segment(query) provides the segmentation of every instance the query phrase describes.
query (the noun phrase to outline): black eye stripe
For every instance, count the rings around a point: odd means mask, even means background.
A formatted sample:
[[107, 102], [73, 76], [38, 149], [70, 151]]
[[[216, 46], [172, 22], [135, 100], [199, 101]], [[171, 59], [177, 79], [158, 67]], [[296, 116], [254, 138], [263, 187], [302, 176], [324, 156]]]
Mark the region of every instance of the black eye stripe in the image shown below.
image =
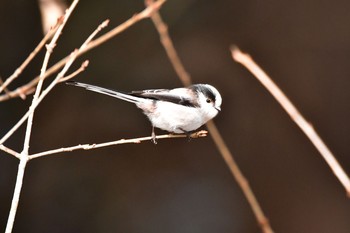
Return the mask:
[[188, 87], [198, 93], [203, 93], [205, 97], [206, 97], [214, 102], [216, 101], [216, 96], [212, 90], [204, 85], [200, 84], [196, 84], [198, 85], [193, 85], [190, 87]]

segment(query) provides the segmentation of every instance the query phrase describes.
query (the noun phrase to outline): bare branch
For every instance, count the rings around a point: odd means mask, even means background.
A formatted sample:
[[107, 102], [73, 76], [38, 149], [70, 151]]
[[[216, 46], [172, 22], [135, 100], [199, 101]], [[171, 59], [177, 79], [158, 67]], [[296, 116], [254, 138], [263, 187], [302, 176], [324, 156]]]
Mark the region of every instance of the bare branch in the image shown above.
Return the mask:
[[[158, 0], [158, 1], [149, 6], [139, 13], [135, 15], [123, 23], [96, 39], [92, 41], [85, 47], [77, 53], [77, 57], [78, 57], [90, 50], [98, 46], [124, 31], [136, 23], [144, 19], [149, 17], [164, 4], [165, 0]], [[35, 79], [11, 92], [7, 94], [0, 95], [0, 102], [7, 100], [11, 98], [19, 97], [19, 93], [26, 94], [27, 90], [31, 89], [39, 82], [39, 77], [36, 77]], [[67, 56], [48, 69], [44, 75], [44, 79], [51, 75], [64, 66], [66, 62], [69, 58], [69, 56]]]
[[23, 151], [22, 154], [28, 154], [29, 146], [30, 139], [31, 135], [32, 124], [33, 120], [35, 107], [38, 106], [39, 102], [38, 101], [43, 83], [44, 81], [44, 75], [46, 71], [49, 59], [58, 40], [67, 21], [77, 4], [78, 4], [79, 0], [75, 0], [70, 7], [66, 12], [64, 16], [62, 24], [59, 26], [53, 37], [51, 41], [47, 46], [46, 44], [47, 51], [45, 55], [39, 78], [39, 81], [34, 95], [33, 98], [32, 104], [29, 110], [29, 114], [28, 119], [26, 131]]
[[[2, 86], [4, 83], [0, 75], [0, 89], [3, 88], [3, 89], [5, 93], [9, 93], [10, 91], [6, 88], [8, 87], [3, 87]], [[0, 91], [1, 93], [1, 89]]]
[[[38, 153], [29, 156], [29, 159], [34, 159], [36, 158], [54, 154], [65, 152], [70, 152], [76, 150], [89, 150], [94, 149], [111, 146], [125, 144], [129, 144], [140, 143], [144, 141], [148, 141], [153, 140], [153, 136], [148, 136], [150, 137], [145, 137], [129, 139], [122, 139], [115, 141], [96, 144], [84, 144], [75, 146], [56, 149]], [[182, 134], [169, 134], [165, 135], [160, 135], [156, 136], [156, 139], [163, 139], [180, 138], [184, 138], [188, 137], [188, 135]], [[206, 137], [207, 135], [207, 131], [203, 130], [194, 133], [189, 136], [192, 138], [197, 138]]]
[[[188, 86], [191, 85], [191, 78], [187, 71], [185, 69], [181, 62], [181, 61], [176, 51], [172, 41], [169, 35], [167, 26], [162, 19], [159, 13], [157, 12], [151, 16], [151, 18], [160, 36], [160, 39], [169, 59], [172, 63], [174, 69], [184, 86]], [[153, 0], [145, 0], [146, 5], [150, 6], [153, 2]]]
[[276, 84], [272, 80], [254, 61], [251, 57], [247, 54], [242, 53], [236, 46], [231, 49], [232, 56], [235, 61], [240, 63], [248, 69], [265, 87], [274, 97], [280, 104], [283, 108], [289, 115], [292, 119], [300, 128], [318, 150], [330, 167], [331, 169], [342, 184], [346, 190], [348, 196], [350, 197], [350, 182], [349, 178], [345, 172], [332, 153], [322, 140], [310, 123], [306, 120], [292, 103]]
[[[145, 10], [129, 19], [129, 20], [118, 26], [102, 36], [95, 40], [89, 41], [93, 38], [90, 37], [87, 39], [79, 50], [75, 52], [74, 57], [76, 58], [87, 51], [103, 43], [109, 39], [125, 30], [140, 20], [150, 16], [149, 14], [154, 13], [154, 10], [159, 8], [165, 1], [164, 0], [160, 0], [146, 8]], [[29, 115], [29, 110], [11, 130], [6, 133], [0, 140], [0, 145], [4, 143], [25, 121]], [[55, 72], [64, 65], [67, 65], [68, 60], [72, 58], [69, 56], [57, 63], [52, 67], [42, 76], [44, 79]], [[39, 79], [37, 78], [32, 81], [28, 84], [20, 88], [16, 91], [21, 93], [20, 89], [32, 89], [36, 84]], [[42, 95], [39, 99], [38, 103], [40, 103], [44, 96], [46, 95]], [[18, 96], [17, 93], [11, 92], [13, 97]], [[51, 88], [57, 83], [52, 82], [53, 86]], [[56, 80], [58, 82], [62, 77]], [[34, 105], [33, 108], [36, 108], [37, 105]], [[52, 90], [48, 89], [51, 85], [46, 90]], [[6, 94], [5, 97], [7, 99]], [[1, 95], [0, 100], [1, 102]]]
[[20, 159], [20, 153], [17, 152], [3, 145], [0, 145], [0, 149], [4, 151], [9, 154], [10, 154], [19, 159]]
[[[65, 16], [62, 23], [58, 28], [53, 37], [49, 45], [47, 45], [47, 51], [45, 55], [41, 71], [41, 73], [37, 88], [33, 98], [33, 100], [28, 112], [28, 118], [27, 125], [24, 142], [23, 150], [20, 156], [20, 161], [17, 176], [14, 194], [13, 195], [11, 206], [7, 223], [5, 233], [11, 233], [13, 228], [14, 221], [18, 206], [23, 180], [25, 170], [27, 162], [28, 162], [29, 146], [31, 135], [32, 126], [35, 108], [37, 107], [40, 102], [40, 97], [44, 95], [44, 93], [40, 96], [41, 89], [44, 79], [43, 75], [45, 74], [47, 65], [54, 46], [60, 35], [63, 28], [69, 17], [73, 11], [79, 0], [74, 0], [70, 7], [66, 12]], [[65, 67], [71, 65], [68, 60]], [[49, 85], [53, 87], [55, 85]], [[65, 70], [63, 68], [62, 72]], [[54, 80], [51, 84], [55, 82]]]
[[106, 20], [100, 24], [94, 32], [89, 36], [81, 47], [80, 49], [82, 50], [86, 47], [88, 43], [90, 43], [101, 30], [108, 26], [109, 22], [109, 19]]
[[[83, 50], [89, 44], [93, 38], [91, 35], [96, 35], [96, 31], [100, 31], [99, 30], [95, 30], [81, 46], [79, 50], [76, 50], [72, 53], [71, 54], [66, 61], [65, 65], [62, 70], [45, 90], [37, 99], [37, 100], [33, 102], [29, 110], [17, 123], [14, 127], [6, 133], [0, 140], [0, 145], [4, 143], [24, 122], [28, 119], [32, 111], [34, 111], [39, 104], [43, 99], [52, 89], [58, 82], [63, 79], [67, 80], [67, 78], [68, 77], [64, 78], [65, 73], [66, 73], [73, 62], [77, 57], [79, 53], [79, 51]], [[85, 67], [89, 64], [86, 60], [82, 65], [80, 69], [79, 69], [71, 75], [68, 78], [70, 78], [78, 72], [78, 73], [85, 69]], [[52, 43], [46, 47], [48, 47], [48, 53], [50, 53], [53, 51], [51, 49], [54, 47], [54, 38]], [[105, 26], [105, 22], [101, 24]], [[47, 64], [47, 60], [46, 63], [44, 60], [44, 64]], [[45, 70], [43, 67], [41, 71]], [[44, 75], [39, 77], [44, 77], [45, 73]], [[100, 24], [99, 29], [101, 26]], [[27, 144], [24, 145], [28, 146]]]
[[250, 205], [253, 211], [258, 222], [264, 233], [272, 233], [273, 231], [269, 223], [268, 219], [263, 212], [247, 180], [239, 168], [226, 144], [223, 139], [221, 135], [213, 121], [208, 121], [207, 125], [209, 132], [222, 156], [236, 180], [242, 190]]
[[[13, 81], [18, 77], [32, 60], [44, 46], [48, 40], [52, 37], [62, 23], [62, 18], [60, 18], [59, 20], [58, 18], [56, 25], [50, 29], [43, 39], [40, 42], [37, 46], [27, 58], [15, 71], [10, 77], [6, 79], [6, 80], [0, 87], [0, 93]], [[11, 96], [11, 93], [5, 93], [10, 96]], [[23, 97], [22, 95], [21, 99]]]
[[17, 175], [15, 188], [12, 200], [11, 207], [9, 214], [7, 223], [5, 231], [5, 233], [11, 233], [12, 231], [15, 217], [19, 202], [20, 195], [23, 182], [23, 180], [26, 164], [27, 166], [28, 159], [27, 161], [27, 156], [20, 156], [20, 163], [19, 163]]
[[80, 67], [78, 68], [80, 69], [78, 69], [69, 75], [60, 79], [58, 82], [61, 83], [59, 82], [64, 82], [69, 80], [73, 78], [82, 72], [85, 71], [85, 70], [87, 67], [89, 63], [89, 61], [87, 60], [85, 61], [84, 61]]

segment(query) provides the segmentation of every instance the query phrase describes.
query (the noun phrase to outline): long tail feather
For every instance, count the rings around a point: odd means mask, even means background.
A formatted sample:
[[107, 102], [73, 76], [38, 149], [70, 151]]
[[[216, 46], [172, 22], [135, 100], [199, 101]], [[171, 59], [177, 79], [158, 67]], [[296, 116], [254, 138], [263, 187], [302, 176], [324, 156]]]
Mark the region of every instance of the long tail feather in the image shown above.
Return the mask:
[[134, 96], [120, 92], [109, 89], [96, 86], [88, 84], [71, 81], [69, 81], [65, 83], [68, 85], [70, 85], [84, 88], [87, 90], [103, 94], [116, 98], [117, 98], [130, 102], [135, 103], [139, 103], [142, 98]]

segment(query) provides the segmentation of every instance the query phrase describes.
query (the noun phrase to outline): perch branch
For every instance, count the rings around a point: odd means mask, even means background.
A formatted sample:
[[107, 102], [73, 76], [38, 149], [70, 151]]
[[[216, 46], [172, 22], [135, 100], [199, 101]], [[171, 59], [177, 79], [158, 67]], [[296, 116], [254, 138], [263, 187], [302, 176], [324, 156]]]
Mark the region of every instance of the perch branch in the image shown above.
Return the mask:
[[328, 164], [335, 175], [343, 185], [346, 191], [348, 196], [350, 197], [350, 182], [349, 178], [335, 157], [329, 149], [322, 140], [310, 123], [306, 120], [292, 103], [276, 84], [272, 80], [254, 61], [251, 57], [247, 54], [242, 53], [236, 46], [231, 49], [232, 56], [235, 61], [242, 64], [245, 67], [256, 77], [275, 98], [286, 112], [288, 113], [291, 118], [299, 127], [309, 139], [323, 157]]
[[[96, 144], [84, 144], [75, 146], [56, 149], [38, 153], [29, 156], [29, 159], [34, 159], [36, 158], [54, 154], [65, 152], [70, 152], [76, 150], [89, 150], [94, 149], [111, 146], [123, 144], [129, 144], [140, 143], [144, 141], [154, 140], [153, 139], [153, 137], [149, 136], [151, 137], [145, 137], [130, 139], [122, 139], [115, 141]], [[156, 136], [156, 139], [161, 139], [180, 138], [184, 138], [188, 137], [188, 135], [182, 134], [169, 134], [165, 135], [160, 135]], [[190, 135], [191, 138], [195, 138], [206, 137], [207, 135], [207, 131], [202, 130], [194, 133]]]

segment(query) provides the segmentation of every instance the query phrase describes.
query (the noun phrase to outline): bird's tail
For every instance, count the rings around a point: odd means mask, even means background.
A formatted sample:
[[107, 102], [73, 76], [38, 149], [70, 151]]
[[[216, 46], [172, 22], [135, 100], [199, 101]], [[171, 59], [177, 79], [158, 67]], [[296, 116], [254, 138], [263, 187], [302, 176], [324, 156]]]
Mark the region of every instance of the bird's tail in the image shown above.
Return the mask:
[[88, 84], [71, 81], [69, 81], [65, 83], [68, 85], [70, 85], [84, 88], [87, 90], [103, 94], [113, 97], [117, 98], [130, 102], [135, 103], [139, 103], [141, 98], [134, 96], [124, 93], [117, 91], [92, 85]]

